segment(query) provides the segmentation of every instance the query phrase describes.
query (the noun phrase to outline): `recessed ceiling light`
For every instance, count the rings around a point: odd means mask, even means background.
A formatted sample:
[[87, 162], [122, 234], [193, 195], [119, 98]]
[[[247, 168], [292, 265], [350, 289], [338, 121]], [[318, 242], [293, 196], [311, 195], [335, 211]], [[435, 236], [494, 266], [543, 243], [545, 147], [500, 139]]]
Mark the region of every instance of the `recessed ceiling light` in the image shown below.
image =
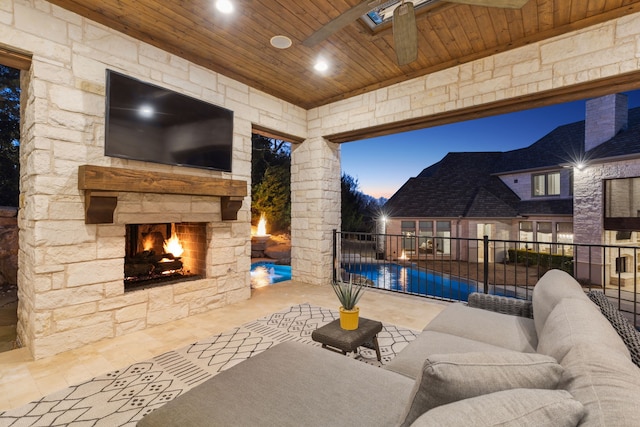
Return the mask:
[[217, 10], [223, 13], [228, 14], [232, 13], [234, 9], [233, 3], [229, 0], [217, 0], [215, 4]]
[[270, 40], [271, 45], [279, 49], [284, 49], [289, 48], [292, 44], [292, 40], [288, 37], [281, 35], [277, 35], [273, 37]]
[[321, 58], [319, 59], [318, 59], [314, 66], [314, 69], [319, 72], [325, 72], [328, 70], [329, 66], [328, 62], [325, 60]]

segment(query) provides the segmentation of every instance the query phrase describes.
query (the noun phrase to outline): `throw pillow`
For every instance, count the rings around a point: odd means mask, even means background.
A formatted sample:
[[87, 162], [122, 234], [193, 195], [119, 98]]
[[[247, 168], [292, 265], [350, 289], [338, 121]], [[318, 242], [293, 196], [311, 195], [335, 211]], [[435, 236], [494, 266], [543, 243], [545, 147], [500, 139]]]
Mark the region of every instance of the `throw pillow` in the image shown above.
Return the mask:
[[413, 423], [411, 427], [465, 427], [469, 426], [480, 427], [498, 426], [503, 427], [541, 426], [556, 427], [574, 427], [579, 423], [584, 414], [584, 406], [564, 390], [515, 389], [498, 392], [463, 400], [438, 407], [431, 410], [424, 414]]
[[632, 361], [640, 368], [640, 333], [632, 325], [601, 291], [590, 291], [587, 295], [600, 309], [602, 314], [606, 317], [623, 341], [629, 350]]
[[553, 389], [557, 387], [564, 369], [551, 357], [534, 353], [506, 352], [483, 353], [471, 352], [469, 353], [439, 354], [429, 356], [425, 361], [416, 381], [405, 414], [403, 426], [408, 426], [425, 412], [435, 407], [457, 401], [498, 391], [520, 388]]

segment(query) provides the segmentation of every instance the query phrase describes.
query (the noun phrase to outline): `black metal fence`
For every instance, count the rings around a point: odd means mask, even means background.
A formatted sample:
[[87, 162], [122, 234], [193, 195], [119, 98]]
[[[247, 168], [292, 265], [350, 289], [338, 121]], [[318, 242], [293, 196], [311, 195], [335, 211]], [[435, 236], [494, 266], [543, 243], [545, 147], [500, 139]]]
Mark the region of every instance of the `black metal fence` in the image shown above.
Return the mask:
[[545, 272], [551, 269], [565, 270], [580, 282], [585, 290], [601, 290], [636, 327], [640, 326], [640, 303], [638, 299], [639, 254], [640, 246], [627, 246], [580, 244], [566, 244], [550, 242], [506, 240], [444, 237], [340, 232], [336, 230], [334, 234], [334, 278], [357, 280], [370, 286], [389, 291], [424, 297], [453, 301], [466, 301], [470, 293], [477, 292], [531, 299], [534, 285]]

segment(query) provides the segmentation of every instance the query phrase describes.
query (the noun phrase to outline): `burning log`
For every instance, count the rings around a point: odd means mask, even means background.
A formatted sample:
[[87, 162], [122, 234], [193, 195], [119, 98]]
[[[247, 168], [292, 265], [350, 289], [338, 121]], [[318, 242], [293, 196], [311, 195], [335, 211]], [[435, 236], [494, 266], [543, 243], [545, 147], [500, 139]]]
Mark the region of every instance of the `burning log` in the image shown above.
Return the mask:
[[167, 258], [159, 262], [154, 265], [154, 273], [161, 273], [168, 272], [172, 271], [181, 270], [183, 266], [183, 262], [178, 259], [174, 259], [172, 260]]
[[170, 253], [165, 253], [158, 256], [153, 250], [148, 250], [139, 253], [132, 257], [128, 257], [125, 261], [124, 272], [125, 277], [132, 278], [139, 278], [167, 274], [167, 272], [178, 272], [183, 268], [183, 264], [181, 260]]
[[154, 268], [154, 264], [148, 263], [125, 263], [124, 270], [124, 277], [131, 277], [146, 276], [150, 275]]
[[150, 263], [154, 264], [161, 261], [166, 254], [161, 255], [157, 255], [153, 250], [147, 250], [142, 252], [138, 253], [132, 257], [127, 258], [127, 262], [136, 263]]

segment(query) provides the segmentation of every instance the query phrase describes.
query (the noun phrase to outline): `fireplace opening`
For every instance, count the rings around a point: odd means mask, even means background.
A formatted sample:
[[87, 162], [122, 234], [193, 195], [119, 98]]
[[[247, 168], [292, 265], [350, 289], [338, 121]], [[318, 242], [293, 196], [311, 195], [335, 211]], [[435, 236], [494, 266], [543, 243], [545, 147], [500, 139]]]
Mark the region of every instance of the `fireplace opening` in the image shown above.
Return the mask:
[[125, 291], [162, 285], [188, 280], [194, 280], [204, 278], [206, 274], [206, 223], [164, 223], [160, 224], [132, 224], [126, 225], [125, 245], [124, 281]]

